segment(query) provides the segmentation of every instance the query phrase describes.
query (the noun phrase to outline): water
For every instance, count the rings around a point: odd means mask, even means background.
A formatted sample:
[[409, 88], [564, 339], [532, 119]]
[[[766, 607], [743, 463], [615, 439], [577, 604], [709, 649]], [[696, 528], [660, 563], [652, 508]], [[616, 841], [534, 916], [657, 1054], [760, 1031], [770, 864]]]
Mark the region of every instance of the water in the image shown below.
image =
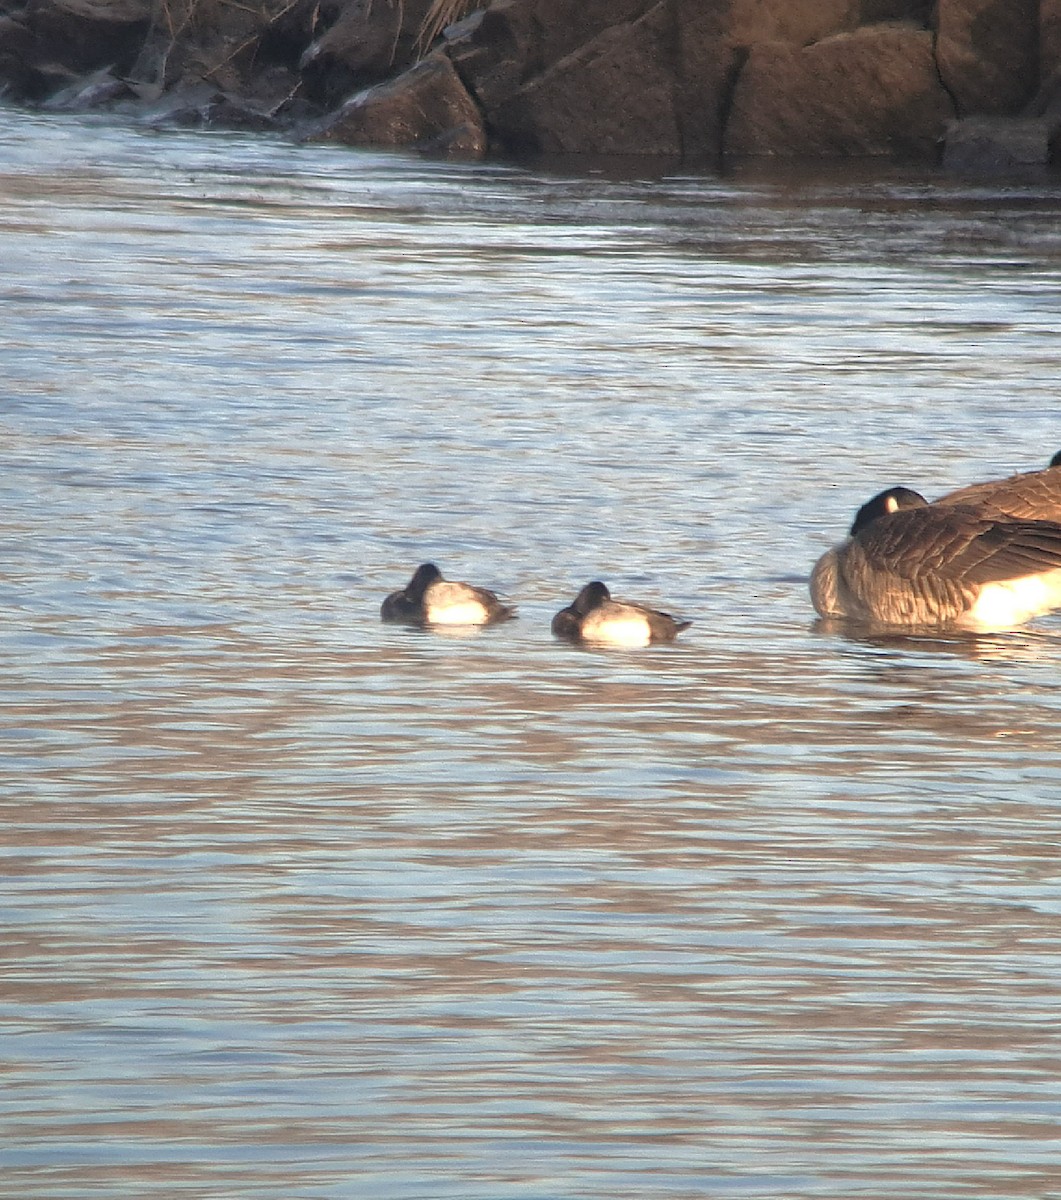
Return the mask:
[[[0, 113], [0, 292], [4, 312], [0, 532], [3, 826], [0, 1194], [14, 1198], [159, 1197], [463, 1200], [1061, 1197], [1060, 617], [992, 638], [862, 641], [815, 627], [804, 579], [870, 493], [899, 481], [930, 492], [1041, 465], [1059, 446], [1061, 191], [1052, 179], [1011, 186], [880, 171], [651, 177], [453, 164], [232, 136], [162, 134]], [[378, 602], [426, 558], [519, 602], [520, 620], [465, 637], [380, 626]], [[549, 637], [549, 617], [591, 577], [696, 621], [676, 645], [637, 652], [576, 650]]]

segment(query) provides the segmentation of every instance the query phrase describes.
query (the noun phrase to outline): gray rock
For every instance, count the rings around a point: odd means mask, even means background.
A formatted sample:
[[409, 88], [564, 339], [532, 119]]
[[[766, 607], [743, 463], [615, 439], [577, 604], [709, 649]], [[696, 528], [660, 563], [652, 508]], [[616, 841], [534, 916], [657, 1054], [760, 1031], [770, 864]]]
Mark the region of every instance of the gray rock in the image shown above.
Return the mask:
[[117, 78], [105, 67], [97, 71], [73, 81], [50, 96], [42, 106], [45, 110], [74, 112], [88, 111], [131, 94], [129, 86], [124, 80]]
[[950, 122], [947, 127], [943, 159], [943, 165], [950, 170], [983, 173], [1001, 172], [1033, 166], [1045, 165], [1050, 161], [1052, 140], [1056, 134], [1058, 122], [1047, 118], [1013, 118], [976, 116]]

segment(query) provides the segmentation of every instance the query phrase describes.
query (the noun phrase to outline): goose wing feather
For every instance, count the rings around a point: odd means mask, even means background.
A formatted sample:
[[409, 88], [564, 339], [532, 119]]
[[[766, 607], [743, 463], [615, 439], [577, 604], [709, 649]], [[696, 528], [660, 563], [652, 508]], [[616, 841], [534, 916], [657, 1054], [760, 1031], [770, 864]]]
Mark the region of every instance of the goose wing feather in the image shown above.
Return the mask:
[[974, 584], [982, 584], [1034, 575], [1061, 568], [1061, 525], [1043, 521], [1019, 521], [1005, 520], [995, 524], [971, 541], [967, 548], [948, 565], [955, 577]]
[[1017, 520], [958, 505], [934, 506], [893, 514], [876, 521], [859, 534], [855, 541], [869, 568], [913, 581], [932, 577], [945, 584], [979, 585], [1061, 568], [1061, 523]]
[[1015, 475], [1006, 479], [973, 484], [950, 493], [933, 502], [939, 506], [974, 505], [997, 515], [1004, 515], [1019, 519], [1061, 521], [1061, 468], [1054, 467], [1039, 471]]

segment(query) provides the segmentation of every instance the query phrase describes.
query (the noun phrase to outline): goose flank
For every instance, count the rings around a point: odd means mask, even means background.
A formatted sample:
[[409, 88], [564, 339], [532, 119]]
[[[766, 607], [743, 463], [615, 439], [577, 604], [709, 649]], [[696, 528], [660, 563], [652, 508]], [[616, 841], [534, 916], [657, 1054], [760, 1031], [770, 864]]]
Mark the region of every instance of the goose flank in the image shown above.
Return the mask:
[[818, 614], [878, 625], [906, 627], [947, 627], [983, 631], [1009, 628], [1061, 605], [1061, 523], [1019, 519], [999, 513], [989, 505], [928, 503], [921, 495], [907, 488], [892, 488], [874, 497], [859, 510], [846, 540], [819, 558], [810, 580], [811, 597]]

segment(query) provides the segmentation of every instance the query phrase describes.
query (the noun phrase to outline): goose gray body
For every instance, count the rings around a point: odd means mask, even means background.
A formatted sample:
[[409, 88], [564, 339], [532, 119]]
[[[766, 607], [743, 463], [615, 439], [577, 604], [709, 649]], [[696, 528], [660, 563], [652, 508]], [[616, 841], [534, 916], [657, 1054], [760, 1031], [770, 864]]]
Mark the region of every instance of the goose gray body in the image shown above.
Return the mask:
[[957, 489], [933, 502], [940, 506], [971, 505], [995, 514], [1025, 520], [1043, 520], [1061, 523], [1061, 453], [1055, 455], [1048, 467], [1036, 471], [1020, 473], [1000, 480], [985, 481]]
[[959, 503], [931, 504], [907, 489], [888, 489], [862, 507], [846, 540], [820, 558], [812, 573], [810, 587], [814, 607], [823, 617], [840, 617], [867, 624], [904, 627], [948, 627], [984, 631], [1009, 628], [1061, 605], [1061, 523], [1017, 519], [986, 507]]
[[381, 607], [381, 619], [385, 622], [415, 625], [484, 625], [506, 620], [516, 616], [514, 607], [502, 603], [494, 592], [465, 583], [445, 580], [435, 563], [425, 563], [418, 567], [407, 586], [385, 597]]
[[613, 599], [606, 585], [599, 581], [593, 581], [582, 588], [575, 600], [554, 617], [551, 626], [553, 634], [570, 640], [628, 646], [637, 646], [673, 640], [679, 632], [689, 627], [691, 622], [677, 620], [671, 615], [634, 602]]

